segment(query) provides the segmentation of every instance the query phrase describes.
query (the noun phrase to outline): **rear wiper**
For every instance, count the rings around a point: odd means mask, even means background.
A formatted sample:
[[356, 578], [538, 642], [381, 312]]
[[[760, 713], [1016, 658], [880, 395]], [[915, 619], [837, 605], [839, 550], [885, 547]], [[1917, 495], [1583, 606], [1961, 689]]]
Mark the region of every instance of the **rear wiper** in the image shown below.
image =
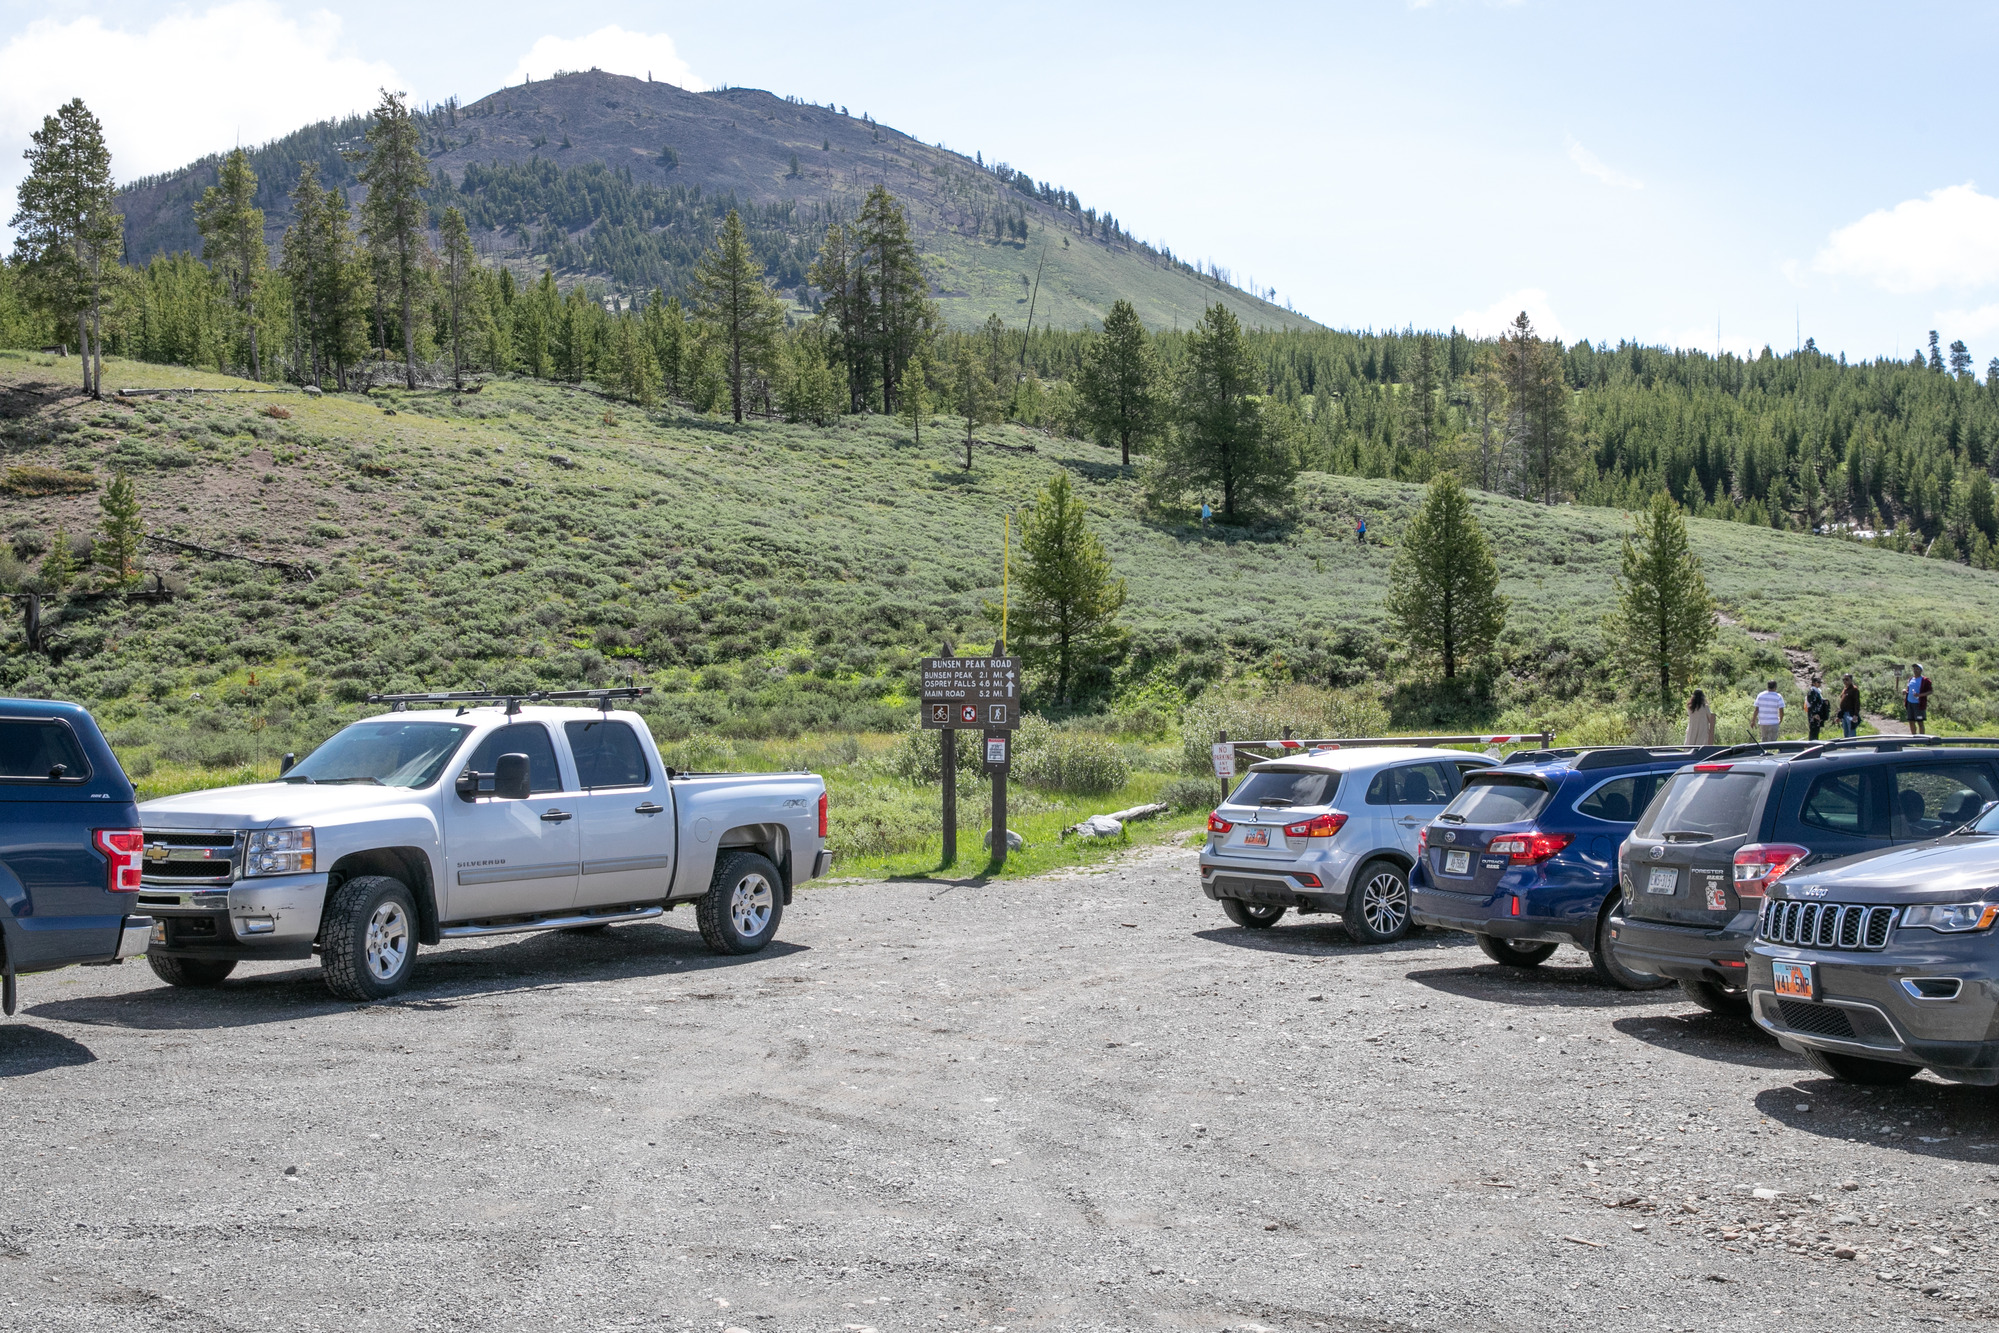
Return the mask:
[[1664, 840], [1670, 842], [1705, 842], [1711, 840], [1710, 836], [1704, 832], [1682, 830], [1669, 832], [1663, 835]]
[[1460, 824], [1465, 823], [1465, 818], [1463, 815], [1446, 812], [1438, 816], [1439, 821], [1449, 821]]
[[1259, 807], [1268, 806], [1288, 807], [1294, 805], [1293, 801], [1287, 798], [1264, 798], [1258, 801]]

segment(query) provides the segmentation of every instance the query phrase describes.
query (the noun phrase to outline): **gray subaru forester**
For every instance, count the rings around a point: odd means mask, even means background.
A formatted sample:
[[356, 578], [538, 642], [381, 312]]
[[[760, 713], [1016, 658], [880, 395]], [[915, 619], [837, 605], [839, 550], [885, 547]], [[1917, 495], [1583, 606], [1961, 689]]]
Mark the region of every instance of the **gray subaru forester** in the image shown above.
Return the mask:
[[1825, 1074], [1850, 1083], [1900, 1083], [1926, 1067], [1948, 1080], [1979, 1085], [1999, 1084], [1999, 832], [1999, 802], [1955, 834], [1908, 847], [1845, 859], [1772, 884], [1758, 917], [1756, 940], [1748, 951], [1747, 986], [1754, 1020]]

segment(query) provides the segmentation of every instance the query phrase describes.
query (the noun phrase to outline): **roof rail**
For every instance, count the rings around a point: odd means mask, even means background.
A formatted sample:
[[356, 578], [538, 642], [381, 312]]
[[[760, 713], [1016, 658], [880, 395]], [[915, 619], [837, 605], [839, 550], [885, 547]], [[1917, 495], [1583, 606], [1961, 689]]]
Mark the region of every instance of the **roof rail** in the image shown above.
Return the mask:
[[1924, 734], [1901, 735], [1895, 734], [1878, 734], [1873, 736], [1835, 739], [1812, 743], [1796, 757], [1818, 757], [1830, 750], [1861, 749], [1886, 749], [1897, 750], [1911, 746], [1954, 746], [1999, 749], [1999, 737], [1940, 737]]
[[517, 715], [522, 705], [558, 701], [586, 701], [594, 703], [607, 714], [614, 700], [633, 700], [652, 692], [651, 686], [628, 686], [585, 690], [512, 692], [483, 690], [393, 694], [369, 694], [365, 701], [372, 704], [389, 704], [394, 712], [405, 712], [411, 704], [459, 705], [461, 715], [470, 704], [504, 702], [507, 716]]
[[1817, 747], [1821, 742], [1799, 741], [1778, 741], [1774, 742], [1752, 742], [1720, 747], [1703, 757], [1709, 760], [1728, 759], [1769, 755], [1781, 757], [1794, 757], [1799, 752]]
[[1654, 760], [1683, 759], [1690, 762], [1706, 758], [1715, 747], [1707, 746], [1661, 746], [1616, 745], [1612, 746], [1585, 746], [1517, 751], [1507, 756], [1505, 765], [1549, 762], [1564, 759], [1575, 759], [1574, 767], [1579, 771]]

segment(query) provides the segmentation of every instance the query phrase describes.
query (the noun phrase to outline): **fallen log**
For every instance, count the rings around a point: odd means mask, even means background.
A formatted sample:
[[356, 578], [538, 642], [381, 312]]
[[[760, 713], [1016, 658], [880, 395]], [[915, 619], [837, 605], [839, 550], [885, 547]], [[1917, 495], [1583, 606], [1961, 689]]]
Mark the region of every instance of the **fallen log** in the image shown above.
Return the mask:
[[1072, 834], [1083, 837], [1118, 837], [1124, 832], [1124, 826], [1130, 822], [1151, 818], [1169, 811], [1171, 807], [1163, 803], [1149, 803], [1105, 815], [1095, 815], [1062, 830], [1061, 837], [1065, 839]]

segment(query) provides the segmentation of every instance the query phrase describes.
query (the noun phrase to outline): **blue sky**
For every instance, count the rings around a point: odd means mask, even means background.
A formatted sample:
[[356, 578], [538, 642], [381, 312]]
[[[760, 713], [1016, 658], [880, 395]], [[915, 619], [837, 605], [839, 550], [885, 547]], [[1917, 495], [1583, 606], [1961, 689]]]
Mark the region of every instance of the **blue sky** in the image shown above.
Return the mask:
[[428, 5], [369, 0], [328, 8], [270, 0], [188, 6], [0, 0], [0, 201], [10, 201], [27, 132], [60, 100], [81, 94], [105, 120], [121, 177], [166, 169], [206, 151], [265, 140], [311, 119], [367, 106], [383, 81], [425, 100], [477, 97], [530, 71], [592, 64], [704, 86], [735, 83], [842, 105], [929, 141], [1002, 160], [1063, 186], [1185, 257], [1216, 260], [1329, 325], [1492, 328], [1521, 308], [1566, 337], [1711, 347], [1788, 349], [1800, 334], [1855, 357], [1908, 353], [1933, 328], [1967, 342], [1980, 364], [1999, 352], [1999, 171], [1992, 163], [1994, 4], [1621, 6], [1475, 0], [1299, 5], [991, 5], [633, 4], [576, 11], [540, 4]]

